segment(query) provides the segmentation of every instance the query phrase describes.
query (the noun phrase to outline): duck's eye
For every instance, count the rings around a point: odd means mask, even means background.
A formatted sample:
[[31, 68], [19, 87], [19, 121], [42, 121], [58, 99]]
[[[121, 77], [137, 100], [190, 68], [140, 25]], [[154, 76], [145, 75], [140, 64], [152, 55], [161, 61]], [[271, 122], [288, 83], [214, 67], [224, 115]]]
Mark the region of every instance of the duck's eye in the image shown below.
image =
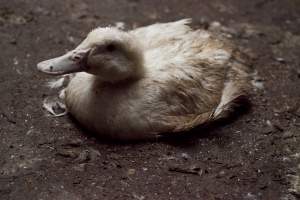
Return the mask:
[[114, 44], [110, 44], [106, 46], [106, 50], [110, 52], [112, 52], [116, 50], [116, 48]]

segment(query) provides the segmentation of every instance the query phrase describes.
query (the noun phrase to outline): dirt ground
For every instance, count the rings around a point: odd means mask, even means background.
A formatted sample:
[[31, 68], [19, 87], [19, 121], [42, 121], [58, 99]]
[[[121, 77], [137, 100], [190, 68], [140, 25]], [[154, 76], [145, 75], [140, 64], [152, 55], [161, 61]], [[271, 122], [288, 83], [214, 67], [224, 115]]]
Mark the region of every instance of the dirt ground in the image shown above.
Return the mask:
[[[0, 200], [25, 200], [75, 200], [128, 199], [147, 200], [156, 199], [245, 200], [291, 200], [300, 199], [300, 56], [300, 1], [296, 0], [161, 0], [30, 0], [0, 0], [0, 41], [1, 47], [0, 64]], [[53, 118], [42, 108], [42, 102], [45, 97], [53, 95], [45, 86], [50, 77], [36, 72], [36, 62], [58, 55], [76, 46], [93, 27], [100, 26], [113, 25], [117, 22], [124, 22], [128, 28], [159, 22], [170, 21], [188, 17], [194, 18], [194, 26], [222, 32], [233, 40], [245, 51], [249, 53], [254, 64], [253, 90], [250, 98], [252, 105], [248, 111], [231, 122], [208, 129], [194, 129], [188, 136], [154, 142], [147, 142], [132, 144], [122, 144], [99, 140], [78, 127], [69, 117]]]

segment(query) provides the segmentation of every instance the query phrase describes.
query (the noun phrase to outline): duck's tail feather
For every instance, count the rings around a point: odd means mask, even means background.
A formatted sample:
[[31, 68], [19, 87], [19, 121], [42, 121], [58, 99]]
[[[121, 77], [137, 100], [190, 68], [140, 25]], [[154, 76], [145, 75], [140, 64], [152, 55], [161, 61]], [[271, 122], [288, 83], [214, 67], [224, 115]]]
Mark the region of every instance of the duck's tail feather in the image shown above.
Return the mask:
[[228, 71], [227, 76], [227, 80], [228, 80], [225, 84], [220, 101], [216, 109], [212, 112], [211, 119], [215, 120], [224, 118], [231, 114], [235, 107], [245, 100], [249, 94], [250, 88], [250, 69], [249, 65], [250, 61], [247, 56], [239, 52], [235, 52], [235, 55], [230, 64], [231, 66]]

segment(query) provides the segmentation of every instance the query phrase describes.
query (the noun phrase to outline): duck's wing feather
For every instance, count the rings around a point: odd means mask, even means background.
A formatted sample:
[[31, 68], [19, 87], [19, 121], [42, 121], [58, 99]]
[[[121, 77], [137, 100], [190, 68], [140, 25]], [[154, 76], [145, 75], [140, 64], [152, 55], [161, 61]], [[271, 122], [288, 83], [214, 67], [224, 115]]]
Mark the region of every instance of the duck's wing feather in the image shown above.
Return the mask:
[[[185, 108], [190, 112], [187, 114], [182, 114], [166, 116], [165, 119], [161, 119], [161, 121], [165, 126], [165, 131], [161, 132], [170, 133], [175, 133], [187, 131], [198, 126], [206, 125], [217, 120], [223, 119], [229, 117], [234, 111], [236, 106], [240, 106], [244, 99], [245, 100], [248, 95], [250, 88], [250, 68], [251, 62], [248, 56], [239, 51], [232, 51], [232, 57], [228, 63], [228, 68], [224, 82], [223, 90], [220, 91], [220, 95], [219, 100], [214, 103], [209, 109], [203, 112], [197, 112], [197, 110], [190, 108]], [[203, 104], [199, 102], [200, 106]], [[198, 103], [196, 101], [195, 105]]]

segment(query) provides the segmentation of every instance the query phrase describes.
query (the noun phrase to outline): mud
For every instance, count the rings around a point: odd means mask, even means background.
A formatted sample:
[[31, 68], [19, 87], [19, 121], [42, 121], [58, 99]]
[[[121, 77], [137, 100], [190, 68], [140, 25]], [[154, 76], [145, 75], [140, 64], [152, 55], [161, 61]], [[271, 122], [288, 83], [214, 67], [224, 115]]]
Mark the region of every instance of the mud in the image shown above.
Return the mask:
[[[184, 1], [176, 0], [113, 0], [84, 0], [47, 1], [43, 0], [0, 0], [0, 41], [1, 47], [0, 64], [0, 199], [22, 200], [27, 199], [60, 200], [125, 199], [196, 199], [211, 200], [215, 199], [276, 200], [294, 200], [300, 198], [300, 57], [300, 2], [296, 0], [227, 0], [188, 0]], [[253, 89], [251, 93], [251, 108], [235, 120], [209, 129], [195, 129], [185, 137], [132, 144], [116, 143], [99, 140], [80, 128], [69, 117], [53, 118], [42, 109], [42, 100], [54, 94], [44, 86], [51, 78], [36, 72], [36, 62], [59, 55], [78, 44], [91, 29], [97, 26], [113, 25], [117, 22], [124, 22], [127, 29], [148, 24], [175, 20], [188, 17], [194, 18], [194, 27], [200, 27], [222, 32], [233, 40], [246, 52], [250, 55], [253, 63]]]

